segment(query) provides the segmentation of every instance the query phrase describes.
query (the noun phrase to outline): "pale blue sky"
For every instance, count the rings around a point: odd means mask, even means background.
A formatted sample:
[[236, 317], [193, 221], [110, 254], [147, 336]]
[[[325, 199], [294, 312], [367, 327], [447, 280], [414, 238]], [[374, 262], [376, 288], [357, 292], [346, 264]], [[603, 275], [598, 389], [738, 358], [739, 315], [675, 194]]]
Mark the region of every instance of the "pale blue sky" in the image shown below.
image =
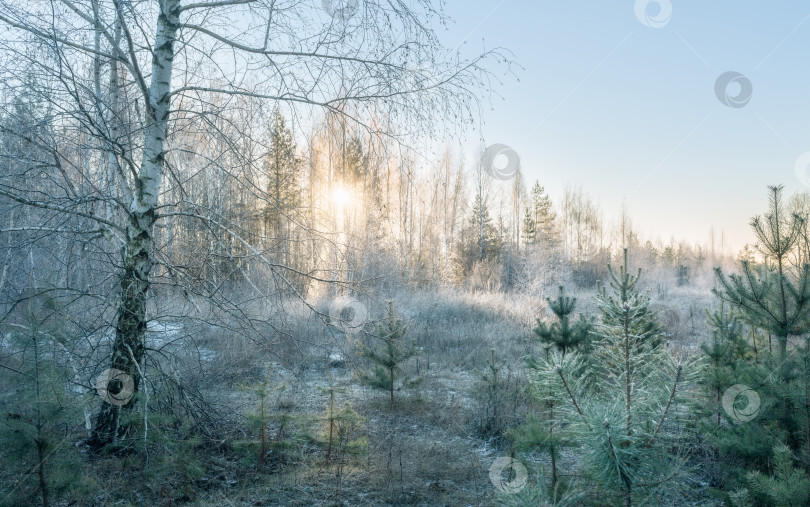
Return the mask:
[[[710, 227], [723, 230], [734, 252], [750, 239], [749, 218], [766, 210], [766, 184], [783, 183], [789, 193], [806, 189], [795, 174], [796, 159], [810, 148], [810, 1], [674, 1], [670, 21], [658, 29], [645, 26], [636, 16], [633, 1], [450, 1], [445, 11], [456, 21], [442, 37], [450, 48], [467, 38], [467, 53], [481, 48], [482, 37], [488, 47], [502, 46], [512, 50], [523, 70], [518, 71], [519, 82], [506, 78], [493, 110], [487, 112], [482, 133], [486, 143], [504, 143], [518, 151], [527, 180], [539, 179], [555, 198], [567, 184], [580, 185], [600, 204], [607, 217], [617, 216], [624, 198], [638, 230], [647, 235], [707, 242]], [[751, 81], [754, 94], [743, 108], [730, 108], [715, 96], [715, 80], [726, 71], [738, 71]], [[647, 12], [654, 17], [659, 13], [653, 4]]]

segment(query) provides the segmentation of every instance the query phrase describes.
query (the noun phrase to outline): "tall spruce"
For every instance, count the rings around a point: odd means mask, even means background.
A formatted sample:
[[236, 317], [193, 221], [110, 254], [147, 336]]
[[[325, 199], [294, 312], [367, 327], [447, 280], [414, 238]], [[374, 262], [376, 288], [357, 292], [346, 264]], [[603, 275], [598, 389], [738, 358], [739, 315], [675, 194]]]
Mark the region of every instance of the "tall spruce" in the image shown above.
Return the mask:
[[551, 200], [544, 188], [539, 182], [535, 182], [531, 191], [531, 198], [533, 217], [532, 216], [536, 229], [537, 241], [549, 246], [553, 243], [555, 234], [555, 228], [556, 214], [553, 210], [553, 205]]
[[536, 226], [531, 209], [526, 206], [522, 225], [521, 234], [524, 244], [527, 247], [535, 243], [536, 239]]
[[477, 195], [473, 204], [470, 220], [470, 225], [474, 231], [476, 242], [475, 244], [477, 256], [476, 260], [481, 261], [492, 258], [497, 256], [498, 252], [497, 248], [498, 244], [499, 235], [497, 227], [493, 223], [486, 202], [482, 199], [480, 195]]
[[343, 178], [345, 182], [351, 185], [355, 185], [361, 182], [366, 174], [367, 170], [368, 157], [364, 152], [363, 143], [359, 136], [353, 135], [346, 145], [343, 157], [343, 166], [344, 171]]
[[264, 211], [264, 218], [269, 234], [279, 239], [283, 239], [287, 231], [291, 215], [300, 204], [301, 199], [299, 182], [301, 161], [296, 154], [296, 145], [291, 130], [287, 127], [285, 118], [277, 108], [274, 112], [270, 132], [270, 148], [264, 160], [264, 170], [268, 178], [267, 191], [269, 201]]

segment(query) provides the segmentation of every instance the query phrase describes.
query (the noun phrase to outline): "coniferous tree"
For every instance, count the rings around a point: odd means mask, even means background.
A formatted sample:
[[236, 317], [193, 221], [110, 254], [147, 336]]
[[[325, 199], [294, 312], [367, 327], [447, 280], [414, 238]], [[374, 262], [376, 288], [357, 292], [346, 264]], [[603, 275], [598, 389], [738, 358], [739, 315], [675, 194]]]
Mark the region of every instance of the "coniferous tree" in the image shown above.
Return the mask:
[[794, 411], [795, 394], [791, 389], [791, 384], [796, 375], [788, 356], [787, 343], [790, 336], [801, 336], [810, 329], [808, 315], [810, 308], [810, 264], [792, 265], [789, 261], [791, 255], [796, 250], [804, 224], [802, 217], [796, 214], [790, 215], [786, 212], [782, 197], [783, 186], [770, 186], [769, 212], [762, 216], [756, 216], [751, 221], [751, 226], [759, 241], [758, 247], [765, 260], [765, 264], [755, 266], [748, 260], [740, 260], [740, 274], [725, 276], [720, 267], [715, 268], [717, 281], [721, 286], [713, 291], [721, 300], [729, 302], [752, 326], [765, 329], [778, 340], [778, 353], [774, 376], [780, 380], [779, 385], [775, 386], [774, 394], [780, 398], [781, 412], [779, 416], [780, 426], [789, 432], [794, 443], [798, 442], [801, 437]]
[[462, 276], [466, 276], [473, 272], [475, 267], [482, 263], [495, 261], [500, 258], [500, 234], [490, 215], [488, 207], [480, 195], [476, 195], [469, 218], [463, 230], [458, 259]]
[[481, 437], [500, 439], [504, 436], [504, 430], [512, 425], [517, 416], [517, 403], [522, 389], [518, 386], [516, 377], [506, 361], [499, 360], [496, 355], [495, 349], [491, 349], [489, 357], [486, 362], [486, 369], [480, 374], [480, 380], [473, 388], [473, 396], [479, 403], [479, 407], [476, 411], [475, 425]]
[[476, 195], [470, 219], [470, 223], [475, 235], [475, 247], [477, 247], [477, 260], [481, 261], [495, 257], [497, 254], [497, 247], [499, 234], [497, 228], [493, 225], [487, 204], [482, 199], [480, 195]]
[[803, 346], [799, 348], [798, 352], [800, 368], [799, 383], [795, 392], [796, 403], [802, 408], [802, 414], [800, 425], [803, 426], [799, 440], [804, 442], [803, 448], [800, 456], [806, 468], [810, 469], [810, 335], [805, 335]]
[[657, 264], [659, 259], [660, 253], [656, 247], [654, 246], [652, 242], [649, 240], [645, 242], [644, 249], [646, 259], [649, 264]]
[[66, 366], [42, 353], [49, 348], [56, 350], [55, 343], [68, 343], [69, 337], [53, 325], [45, 325], [45, 320], [34, 308], [33, 300], [29, 300], [29, 313], [28, 326], [15, 326], [14, 331], [5, 335], [5, 339], [20, 346], [21, 353], [4, 357], [4, 366], [20, 373], [19, 381], [3, 396], [3, 411], [0, 415], [0, 445], [3, 461], [3, 475], [17, 467], [17, 481], [0, 480], [0, 496], [3, 505], [26, 505], [39, 496], [41, 505], [49, 506], [54, 494], [60, 495], [86, 486], [81, 473], [82, 456], [69, 446], [60, 449], [65, 440], [60, 438], [60, 428], [67, 428], [77, 420], [80, 404], [76, 398], [69, 398], [65, 388], [66, 382], [71, 376]]
[[526, 207], [522, 226], [521, 235], [525, 246], [527, 247], [535, 243], [536, 239], [536, 225], [534, 221], [533, 214], [530, 209], [531, 208]]
[[[776, 416], [774, 400], [779, 396], [774, 392], [774, 378], [763, 364], [758, 363], [752, 346], [743, 337], [743, 320], [721, 306], [720, 310], [713, 313], [707, 312], [707, 322], [712, 330], [711, 340], [700, 345], [707, 363], [708, 369], [702, 382], [707, 391], [715, 412], [713, 424], [703, 425], [703, 433], [715, 446], [718, 452], [718, 467], [728, 475], [730, 483], [740, 485], [747, 471], [735, 464], [743, 461], [747, 467], [764, 467], [771, 453], [771, 449], [783, 439], [783, 432], [769, 424], [762, 426], [760, 420], [773, 421]], [[732, 406], [724, 405], [724, 397], [730, 387], [738, 384], [749, 386], [761, 397], [761, 405], [751, 405], [747, 393], [736, 397]], [[752, 420], [741, 419], [740, 415], [751, 415]]]
[[366, 172], [367, 156], [365, 155], [362, 142], [359, 136], [353, 135], [347, 144], [344, 157], [344, 180], [348, 183], [354, 185], [361, 182]]
[[414, 343], [404, 343], [403, 339], [407, 333], [407, 328], [401, 319], [395, 316], [393, 301], [388, 300], [387, 305], [387, 318], [382, 322], [375, 323], [375, 336], [383, 342], [381, 348], [361, 347], [360, 351], [363, 356], [371, 360], [372, 364], [372, 370], [361, 374], [361, 380], [366, 384], [374, 388], [385, 390], [389, 392], [391, 407], [394, 403], [394, 394], [398, 382], [403, 387], [413, 387], [420, 379], [407, 376], [403, 371], [404, 363], [409, 359], [418, 355], [419, 351]]
[[319, 437], [321, 445], [325, 446], [325, 462], [337, 462], [339, 472], [344, 456], [348, 453], [356, 454], [360, 452], [366, 441], [359, 433], [359, 426], [363, 419], [350, 406], [347, 401], [339, 406], [336, 401], [336, 394], [340, 393], [345, 394], [345, 389], [338, 389], [331, 385], [327, 388], [322, 388], [323, 392], [328, 395], [328, 401], [326, 415], [323, 419], [324, 426]]
[[793, 456], [789, 447], [784, 445], [778, 445], [773, 448], [773, 476], [768, 476], [756, 471], [748, 473], [747, 479], [754, 494], [763, 505], [770, 505], [778, 507], [789, 507], [803, 505], [807, 505], [810, 500], [810, 478], [804, 471], [793, 468]]
[[[609, 265], [608, 270], [612, 280], [610, 284], [613, 290], [613, 294], [608, 294], [606, 286], [599, 284], [596, 298], [597, 305], [602, 312], [603, 325], [617, 327], [626, 325], [630, 326], [627, 332], [633, 336], [632, 346], [640, 350], [656, 348], [661, 344], [661, 337], [662, 327], [657, 316], [649, 307], [651, 300], [649, 294], [639, 292], [637, 285], [641, 275], [641, 268], [638, 269], [637, 275], [633, 276], [628, 271], [628, 254], [625, 248], [624, 253], [624, 263], [617, 275]], [[636, 312], [632, 319], [627, 319], [625, 308], [634, 307]]]
[[593, 477], [605, 490], [618, 493], [625, 505], [630, 506], [634, 501], [655, 502], [682, 491], [686, 483], [682, 478], [683, 462], [676, 426], [669, 421], [684, 413], [687, 401], [684, 395], [698, 370], [695, 364], [684, 365], [678, 362], [662, 347], [649, 346], [659, 339], [660, 329], [656, 314], [649, 310], [650, 296], [637, 290], [638, 276], [629, 276], [625, 249], [625, 262], [617, 275], [610, 268], [612, 292], [609, 296], [603, 288], [597, 296], [597, 303], [602, 313], [602, 320], [596, 327], [596, 334], [600, 339], [595, 345], [593, 366], [585, 370], [585, 374], [578, 377], [575, 372], [581, 368], [582, 356], [575, 352], [558, 364], [554, 372], [546, 370], [543, 375], [557, 375], [569, 400], [566, 418], [571, 424], [569, 429], [581, 445], [583, 454], [582, 459]]
[[799, 336], [808, 331], [808, 320], [807, 311], [810, 306], [810, 265], [790, 266], [788, 259], [800, 239], [804, 220], [798, 215], [789, 216], [785, 211], [782, 198], [783, 186], [770, 186], [769, 212], [763, 216], [756, 216], [751, 221], [751, 226], [758, 240], [760, 253], [772, 264], [764, 276], [755, 272], [749, 260], [742, 260], [740, 264], [741, 274], [724, 275], [720, 267], [715, 269], [720, 288], [714, 291], [718, 297], [730, 303], [743, 314], [746, 319], [760, 327], [769, 330], [778, 339], [780, 364], [784, 366], [787, 358], [787, 341], [790, 336]]
[[270, 133], [270, 148], [264, 160], [264, 169], [268, 179], [267, 189], [269, 201], [264, 211], [264, 219], [269, 233], [277, 238], [284, 235], [289, 221], [288, 218], [300, 204], [301, 198], [300, 194], [299, 173], [301, 162], [296, 153], [296, 145], [292, 133], [286, 124], [285, 118], [277, 108], [273, 115]]
[[555, 228], [556, 214], [553, 210], [553, 205], [550, 198], [543, 187], [536, 181], [531, 190], [531, 195], [533, 218], [537, 233], [537, 240], [542, 242], [548, 246], [553, 243], [555, 234]]
[[[577, 357], [572, 363], [570, 354], [567, 360], [558, 351], [551, 353], [546, 353], [538, 359], [530, 356], [527, 360], [527, 365], [534, 373], [530, 378], [531, 393], [543, 409], [542, 418], [531, 416], [521, 425], [507, 431], [507, 436], [518, 450], [547, 452], [551, 461], [551, 475], [550, 494], [556, 501], [563, 493], [560, 489], [560, 480], [557, 463], [562, 449], [576, 445], [570, 431], [566, 431], [563, 419], [564, 411], [561, 406], [566, 400], [566, 393], [555, 370], [559, 364], [573, 365], [571, 369], [581, 369], [582, 363]], [[545, 492], [545, 488], [541, 486], [541, 490]]]
[[734, 384], [733, 374], [737, 360], [745, 355], [749, 347], [742, 337], [742, 331], [740, 321], [722, 308], [713, 314], [706, 311], [709, 326], [713, 329], [711, 342], [703, 342], [700, 347], [709, 362], [709, 369], [705, 385], [716, 402], [717, 420], [717, 427], [720, 426], [722, 409], [721, 404], [723, 392], [730, 386]]
[[533, 330], [542, 343], [555, 346], [565, 355], [568, 349], [575, 348], [587, 350], [590, 343], [590, 335], [593, 326], [582, 314], [573, 324], [571, 318], [576, 306], [576, 298], [565, 296], [563, 286], [559, 286], [559, 297], [555, 300], [547, 299], [550, 308], [559, 321], [549, 325], [537, 319], [538, 326]]

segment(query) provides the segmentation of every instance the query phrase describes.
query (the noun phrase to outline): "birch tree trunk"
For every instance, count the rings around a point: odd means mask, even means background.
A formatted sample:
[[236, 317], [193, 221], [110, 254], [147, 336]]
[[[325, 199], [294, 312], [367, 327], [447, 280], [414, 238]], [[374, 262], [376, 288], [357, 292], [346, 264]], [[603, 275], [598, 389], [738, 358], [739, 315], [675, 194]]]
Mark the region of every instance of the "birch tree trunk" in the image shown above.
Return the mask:
[[[150, 285], [149, 277], [153, 264], [153, 230], [157, 216], [156, 211], [164, 170], [165, 146], [169, 113], [172, 69], [174, 56], [174, 44], [179, 25], [180, 0], [164, 0], [160, 5], [152, 63], [152, 74], [146, 111], [147, 120], [141, 165], [135, 185], [135, 192], [128, 214], [125, 244], [122, 250], [123, 270], [120, 281], [121, 297], [118, 313], [111, 368], [119, 370], [131, 376], [134, 382], [134, 393], [138, 392], [140, 380], [137, 364], [141, 363], [144, 355], [147, 321], [147, 297]], [[125, 405], [121, 406], [105, 403], [100, 410], [89, 442], [92, 447], [98, 448], [114, 442], [128, 434], [129, 428], [121, 423], [120, 410], [131, 410], [137, 400], [134, 395]]]

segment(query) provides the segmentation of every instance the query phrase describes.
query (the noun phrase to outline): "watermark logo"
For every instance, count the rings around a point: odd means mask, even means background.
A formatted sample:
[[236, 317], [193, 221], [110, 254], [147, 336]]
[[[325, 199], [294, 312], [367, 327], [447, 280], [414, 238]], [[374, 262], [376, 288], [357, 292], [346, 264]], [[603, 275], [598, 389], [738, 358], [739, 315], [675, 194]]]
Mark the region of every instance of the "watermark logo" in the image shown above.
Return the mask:
[[[526, 485], [528, 476], [526, 468], [522, 463], [510, 457], [502, 456], [496, 459], [490, 468], [489, 477], [495, 488], [504, 493], [511, 494], [520, 492]], [[508, 479], [512, 478], [505, 483], [504, 478]]]
[[735, 108], [741, 108], [748, 104], [751, 99], [753, 91], [753, 87], [751, 81], [741, 73], [733, 71], [727, 71], [719, 76], [715, 83], [715, 93], [719, 101], [728, 107]]
[[340, 329], [345, 333], [352, 334], [359, 332], [368, 321], [368, 312], [366, 306], [362, 303], [351, 297], [340, 296], [334, 299], [330, 305], [329, 310], [330, 323]]
[[[735, 384], [727, 389], [724, 393], [722, 399], [722, 405], [727, 414], [736, 421], [741, 422], [746, 422], [750, 421], [756, 417], [760, 409], [761, 401], [758, 393], [748, 386], [741, 384]], [[740, 406], [743, 398], [745, 399], [744, 406]]]
[[355, 15], [359, 7], [359, 0], [322, 0], [322, 4], [325, 11], [332, 17], [345, 22]]
[[115, 368], [111, 368], [104, 371], [97, 377], [95, 385], [97, 393], [103, 401], [112, 405], [123, 406], [130, 402], [134, 392], [134, 381], [131, 375]]
[[668, 24], [671, 18], [672, 12], [672, 5], [670, 0], [636, 0], [634, 9], [636, 16], [641, 23], [648, 27], [655, 28], [662, 28]]
[[505, 181], [514, 178], [520, 168], [520, 159], [518, 153], [513, 149], [507, 145], [495, 143], [487, 147], [482, 156], [482, 165], [486, 172], [494, 178]]
[[795, 166], [795, 174], [799, 182], [808, 187], [810, 187], [810, 152], [805, 152], [797, 158]]

